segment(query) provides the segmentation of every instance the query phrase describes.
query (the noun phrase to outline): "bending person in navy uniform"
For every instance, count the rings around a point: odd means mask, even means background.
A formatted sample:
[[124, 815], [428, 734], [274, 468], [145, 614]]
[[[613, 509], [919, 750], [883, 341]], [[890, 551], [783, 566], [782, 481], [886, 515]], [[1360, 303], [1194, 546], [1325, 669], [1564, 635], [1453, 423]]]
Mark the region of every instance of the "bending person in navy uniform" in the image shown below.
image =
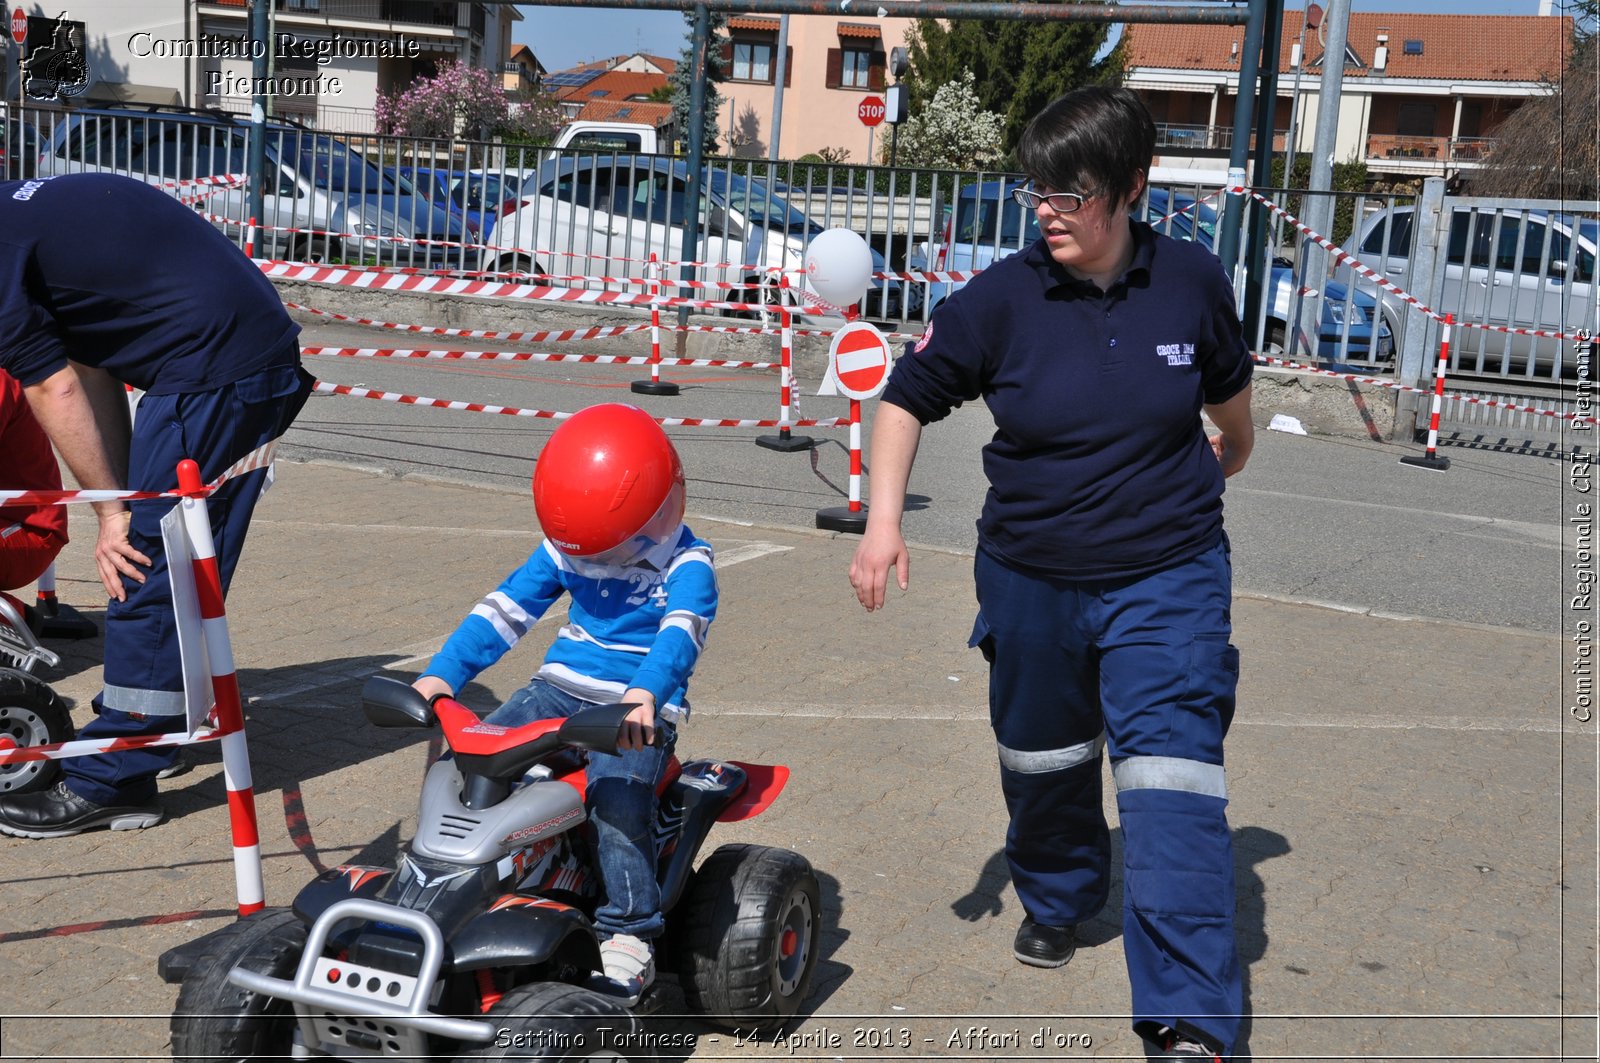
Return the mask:
[[[1128, 217], [1144, 190], [1156, 135], [1151, 117], [1133, 92], [1093, 86], [1060, 97], [1032, 120], [1017, 150], [1030, 184], [1017, 198], [1037, 212], [1042, 239], [985, 270], [937, 311], [923, 337], [897, 362], [876, 415], [872, 444], [874, 490], [868, 524], [849, 573], [859, 599], [870, 611], [884, 605], [889, 569], [906, 589], [908, 557], [900, 529], [902, 503], [922, 428], [966, 401], [984, 399], [997, 428], [982, 457], [990, 486], [979, 523], [975, 571], [979, 611], [971, 640], [990, 662], [990, 709], [1010, 822], [1004, 851], [1025, 916], [1013, 947], [1018, 961], [1041, 967], [1061, 966], [1073, 956], [1076, 929], [1107, 901], [1110, 845], [1101, 792], [1102, 752], [1110, 755], [1124, 845], [1124, 939], [1136, 1030], [1165, 1058], [1219, 1058], [1231, 1052], [1238, 1035], [1243, 990], [1234, 934], [1234, 877], [1223, 770], [1223, 741], [1234, 711], [1239, 656], [1230, 643], [1231, 566], [1221, 513], [1224, 478], [1243, 469], [1255, 441], [1249, 406], [1252, 368], [1225, 270], [1202, 245], [1169, 239]], [[1202, 408], [1220, 431], [1206, 438]]]
[[[285, 431], [302, 406], [313, 382], [299, 365], [298, 331], [269, 282], [241, 251], [192, 210], [144, 182], [114, 175], [76, 174], [0, 185], [0, 366], [18, 379], [34, 413], [83, 489], [174, 490], [178, 461], [192, 457], [207, 482]], [[110, 598], [104, 625], [104, 687], [93, 703], [98, 717], [79, 733], [83, 740], [171, 732], [184, 727], [181, 663], [159, 523], [172, 501], [94, 503], [99, 524], [94, 560]], [[153, 826], [163, 819], [155, 779], [176, 757], [171, 747], [69, 759], [56, 789], [0, 799], [0, 833], [37, 838], [64, 836], [95, 828], [130, 829]], [[267, 470], [261, 469], [229, 481], [207, 500], [223, 587], [230, 583]], [[144, 391], [131, 427], [124, 384]]]

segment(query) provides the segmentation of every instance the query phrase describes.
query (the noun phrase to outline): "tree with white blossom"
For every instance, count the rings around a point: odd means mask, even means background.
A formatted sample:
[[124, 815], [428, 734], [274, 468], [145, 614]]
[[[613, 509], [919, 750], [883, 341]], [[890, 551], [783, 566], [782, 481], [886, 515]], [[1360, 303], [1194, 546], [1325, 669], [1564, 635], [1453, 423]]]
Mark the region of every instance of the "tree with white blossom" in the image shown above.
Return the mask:
[[[997, 163], [1003, 156], [1004, 117], [1000, 113], [982, 110], [975, 88], [975, 79], [971, 70], [963, 70], [959, 79], [939, 86], [926, 107], [912, 114], [898, 128], [898, 145], [893, 147], [898, 166], [961, 169], [977, 169]], [[882, 139], [882, 160], [888, 162], [891, 152], [891, 136]]]

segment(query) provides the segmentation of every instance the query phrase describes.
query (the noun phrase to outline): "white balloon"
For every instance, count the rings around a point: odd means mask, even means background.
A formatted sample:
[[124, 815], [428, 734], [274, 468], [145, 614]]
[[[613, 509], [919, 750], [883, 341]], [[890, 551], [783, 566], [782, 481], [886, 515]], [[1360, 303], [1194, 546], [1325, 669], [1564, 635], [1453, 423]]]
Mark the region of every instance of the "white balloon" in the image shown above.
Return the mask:
[[819, 298], [840, 308], [853, 306], [866, 294], [872, 283], [873, 262], [869, 246], [860, 235], [849, 229], [835, 228], [825, 231], [812, 240], [807, 250], [805, 261], [806, 282]]

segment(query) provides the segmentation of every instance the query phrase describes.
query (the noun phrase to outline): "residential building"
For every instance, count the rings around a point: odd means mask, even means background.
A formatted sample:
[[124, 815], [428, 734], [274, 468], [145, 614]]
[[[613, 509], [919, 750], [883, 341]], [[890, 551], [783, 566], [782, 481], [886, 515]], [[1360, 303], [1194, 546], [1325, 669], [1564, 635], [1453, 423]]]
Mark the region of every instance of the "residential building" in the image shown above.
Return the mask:
[[[853, 19], [819, 15], [789, 15], [787, 21], [785, 75], [777, 157], [791, 159], [831, 149], [853, 164], [870, 163], [892, 128], [886, 123], [871, 128], [860, 121], [859, 106], [868, 95], [882, 98], [887, 85], [888, 52], [903, 45], [914, 19], [889, 17]], [[728, 19], [729, 41], [723, 52], [728, 75], [719, 88], [725, 102], [717, 120], [725, 145], [741, 156], [765, 158], [769, 153], [776, 96], [777, 48], [783, 21], [778, 17], [737, 16]]]
[[664, 100], [676, 62], [664, 57], [635, 53], [596, 61], [548, 74], [543, 80], [543, 88], [558, 100], [565, 120], [624, 122], [649, 125], [656, 129], [666, 143], [672, 143], [674, 122], [671, 103]]
[[[275, 0], [269, 16], [274, 113], [337, 131], [370, 131], [377, 93], [402, 88], [449, 59], [499, 72], [509, 57], [512, 23], [522, 17], [511, 5], [441, 0]], [[70, 17], [83, 22], [91, 84], [84, 98], [209, 106], [248, 111], [253, 90], [247, 0], [71, 0]]]
[[[518, 43], [510, 48], [508, 60], [502, 65], [502, 87], [513, 96], [522, 96], [538, 91], [547, 72], [532, 50], [525, 44]], [[505, 26], [509, 33], [510, 27], [509, 20]]]
[[[1569, 17], [1353, 12], [1349, 18], [1334, 160], [1363, 161], [1373, 181], [1392, 183], [1435, 176], [1466, 182], [1493, 149], [1494, 133], [1529, 99], [1549, 92], [1572, 43], [1573, 20]], [[1128, 27], [1129, 86], [1141, 92], [1158, 123], [1160, 163], [1182, 167], [1210, 157], [1212, 167], [1223, 171], [1231, 140], [1244, 29], [1240, 26], [1141, 24]], [[1310, 151], [1316, 127], [1325, 50], [1317, 27], [1305, 25], [1305, 11], [1286, 11], [1282, 27], [1275, 121], [1275, 149], [1283, 151], [1293, 108], [1296, 151]]]

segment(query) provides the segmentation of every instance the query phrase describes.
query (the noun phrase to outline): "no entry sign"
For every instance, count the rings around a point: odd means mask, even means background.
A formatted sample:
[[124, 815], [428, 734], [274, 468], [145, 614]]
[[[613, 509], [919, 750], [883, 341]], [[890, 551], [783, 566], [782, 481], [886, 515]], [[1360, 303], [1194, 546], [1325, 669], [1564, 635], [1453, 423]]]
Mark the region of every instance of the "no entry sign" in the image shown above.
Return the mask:
[[878, 394], [886, 383], [890, 366], [890, 353], [888, 343], [884, 336], [871, 324], [857, 321], [847, 324], [836, 332], [830, 347], [830, 354], [839, 391], [851, 399], [868, 399]]
[[870, 128], [878, 125], [885, 120], [887, 110], [885, 102], [880, 96], [870, 95], [862, 99], [858, 107], [858, 116], [863, 124]]

